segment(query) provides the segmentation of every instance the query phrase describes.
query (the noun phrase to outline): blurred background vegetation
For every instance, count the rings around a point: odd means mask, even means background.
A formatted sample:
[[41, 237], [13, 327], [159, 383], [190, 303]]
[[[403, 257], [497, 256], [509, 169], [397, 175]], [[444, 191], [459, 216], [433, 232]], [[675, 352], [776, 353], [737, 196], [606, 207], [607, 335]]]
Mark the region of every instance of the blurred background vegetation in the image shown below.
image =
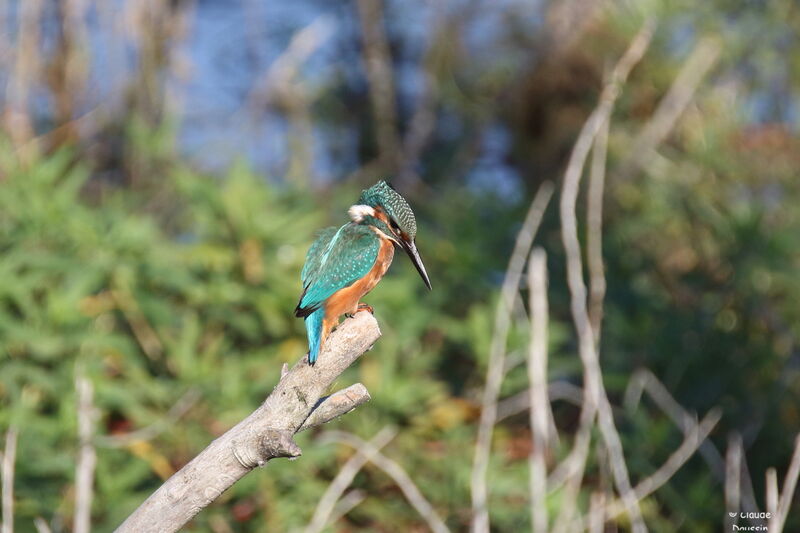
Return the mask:
[[[560, 180], [577, 133], [595, 105], [608, 71], [647, 16], [658, 20], [653, 43], [624, 88], [611, 121], [603, 238], [608, 284], [601, 352], [604, 373], [633, 480], [643, 479], [679, 445], [682, 432], [652, 403], [626, 410], [622, 399], [632, 372], [650, 369], [689, 412], [723, 409], [712, 439], [723, 453], [731, 436], [740, 435], [757, 502], [764, 508], [764, 472], [775, 465], [782, 480], [800, 424], [800, 48], [800, 9], [794, 0], [741, 1], [461, 0], [247, 1], [199, 0], [8, 0], [0, 12], [0, 100], [0, 430], [19, 429], [15, 492], [16, 530], [34, 531], [33, 519], [42, 516], [54, 532], [72, 530], [78, 438], [75, 379], [77, 368], [95, 385], [98, 460], [91, 520], [97, 531], [110, 531], [168, 476], [259, 404], [278, 379], [280, 366], [305, 354], [303, 322], [293, 317], [304, 254], [317, 228], [340, 223], [361, 189], [387, 176], [410, 201], [419, 219], [419, 247], [435, 288], [429, 294], [403, 256], [370, 297], [384, 337], [344, 378], [366, 384], [374, 400], [334, 424], [367, 439], [389, 424], [400, 431], [384, 451], [406, 468], [452, 531], [465, 531], [471, 519], [469, 477], [499, 287], [517, 231], [539, 183]], [[246, 477], [192, 523], [196, 531], [292, 531], [307, 524], [322, 492], [352, 451], [302, 434], [300, 461], [276, 461]], [[725, 512], [724, 485], [699, 455], [642, 506], [651, 531], [719, 531]], [[502, 419], [494, 434], [489, 481], [493, 531], [528, 530], [528, 460], [531, 438], [526, 413]], [[556, 205], [550, 206], [537, 241], [549, 254], [551, 318], [550, 381], [581, 385], [581, 370], [571, 318]], [[388, 476], [368, 465], [354, 480], [367, 498], [329, 528], [333, 531], [422, 531], [426, 527]], [[643, 133], [690, 56], [704, 46], [719, 50], [662, 142], [648, 147]], [[524, 321], [512, 330], [503, 399], [526, 389]], [[577, 424], [579, 407], [559, 401], [553, 407], [564, 453]], [[610, 490], [602, 462], [590, 463], [578, 506], [586, 510], [590, 492]], [[151, 438], [125, 441], [113, 438], [167, 420], [168, 427]], [[182, 401], [186, 411], [171, 420], [167, 412]], [[561, 503], [556, 493], [547, 501], [554, 514]], [[796, 512], [785, 530], [800, 530]]]

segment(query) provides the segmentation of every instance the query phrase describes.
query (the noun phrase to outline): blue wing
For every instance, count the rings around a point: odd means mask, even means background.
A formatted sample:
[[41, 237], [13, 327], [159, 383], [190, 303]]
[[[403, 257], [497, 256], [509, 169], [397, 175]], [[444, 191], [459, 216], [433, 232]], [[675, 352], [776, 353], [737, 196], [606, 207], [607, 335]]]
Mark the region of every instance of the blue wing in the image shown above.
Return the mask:
[[337, 228], [332, 226], [320, 231], [317, 238], [311, 246], [307, 254], [305, 263], [301, 272], [301, 279], [303, 287], [306, 287], [308, 280], [320, 266], [323, 254], [327, 248], [337, 232]]
[[380, 249], [380, 238], [366, 226], [350, 223], [343, 226], [330, 237], [330, 232], [333, 228], [324, 231], [310, 249], [301, 277], [303, 282], [303, 292], [295, 312], [295, 316], [306, 317], [321, 307], [323, 302], [337, 291], [349, 286], [367, 274], [374, 265]]

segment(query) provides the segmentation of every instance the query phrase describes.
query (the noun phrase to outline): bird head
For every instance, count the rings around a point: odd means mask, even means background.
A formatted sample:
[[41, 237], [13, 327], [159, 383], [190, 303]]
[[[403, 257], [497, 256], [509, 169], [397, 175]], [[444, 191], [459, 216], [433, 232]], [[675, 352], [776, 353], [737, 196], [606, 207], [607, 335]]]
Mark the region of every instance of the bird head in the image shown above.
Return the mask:
[[427, 287], [431, 290], [431, 284], [423, 263], [416, 248], [415, 241], [417, 228], [414, 214], [406, 200], [388, 183], [380, 180], [378, 183], [362, 192], [358, 203], [350, 207], [348, 212], [353, 222], [361, 224], [368, 224], [376, 228], [384, 237], [389, 239], [397, 246], [406, 251]]

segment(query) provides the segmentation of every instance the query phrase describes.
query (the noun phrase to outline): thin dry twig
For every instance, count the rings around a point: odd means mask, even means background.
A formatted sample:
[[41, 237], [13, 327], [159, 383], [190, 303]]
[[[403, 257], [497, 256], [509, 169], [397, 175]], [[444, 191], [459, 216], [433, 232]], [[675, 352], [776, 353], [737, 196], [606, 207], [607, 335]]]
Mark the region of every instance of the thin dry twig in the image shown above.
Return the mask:
[[587, 255], [587, 263], [590, 283], [589, 296], [589, 315], [597, 346], [599, 347], [603, 314], [603, 302], [606, 291], [606, 281], [604, 273], [604, 265], [602, 253], [602, 218], [603, 198], [610, 119], [602, 124], [597, 134], [593, 147], [587, 201], [587, 235], [586, 239]]
[[331, 523], [336, 523], [341, 518], [349, 513], [353, 509], [365, 500], [367, 496], [364, 491], [356, 489], [351, 491], [346, 494], [337, 502], [335, 507], [331, 514], [329, 521]]
[[737, 434], [732, 434], [728, 440], [728, 447], [726, 455], [726, 473], [725, 492], [726, 514], [725, 518], [726, 522], [726, 529], [730, 530], [735, 523], [740, 509], [741, 493], [742, 445], [741, 436]]
[[704, 38], [699, 42], [683, 65], [667, 93], [660, 102], [652, 117], [635, 138], [635, 142], [626, 161], [620, 167], [619, 175], [624, 179], [629, 177], [652, 157], [657, 147], [669, 134], [692, 99], [700, 83], [716, 62], [721, 52], [721, 44], [714, 38]]
[[[310, 417], [316, 425], [325, 423], [342, 413], [328, 410], [324, 405], [329, 401], [335, 401], [348, 411], [370, 398], [362, 386], [363, 396], [355, 397], [353, 388], [342, 396], [351, 398], [345, 402], [335, 394], [326, 399], [322, 396], [340, 374], [371, 347], [380, 335], [377, 323], [370, 313], [358, 313], [353, 318], [345, 320], [331, 335], [316, 365], [312, 367], [304, 357], [280, 380], [263, 404], [245, 419], [213, 442], [197, 456], [169, 479], [154, 493], [116, 530], [120, 533], [172, 532], [179, 529], [194, 516], [250, 471], [274, 458], [299, 456], [302, 452], [293, 439], [294, 434], [304, 428], [314, 426], [303, 423]], [[317, 410], [325, 415], [314, 415]]]
[[593, 492], [590, 501], [590, 508], [588, 518], [588, 529], [589, 533], [603, 533], [605, 521], [605, 515], [604, 511], [605, 507], [605, 494], [602, 492]]
[[362, 450], [371, 456], [370, 462], [382, 470], [395, 481], [409, 502], [423, 518], [434, 533], [450, 533], [447, 527], [407, 473], [398, 463], [384, 455], [371, 444], [350, 433], [333, 430], [325, 432], [321, 440], [325, 442], [336, 442], [345, 444], [354, 448]]
[[[776, 469], [773, 466], [767, 469], [765, 476], [766, 478], [765, 488], [766, 496], [766, 510], [772, 518], [777, 515], [779, 496], [777, 473]], [[776, 526], [776, 524], [770, 524], [770, 528]]]
[[471, 476], [472, 511], [473, 515], [472, 530], [477, 533], [488, 533], [489, 529], [487, 477], [490, 453], [492, 432], [497, 419], [497, 406], [505, 365], [507, 343], [513, 309], [528, 254], [553, 191], [553, 184], [545, 181], [539, 188], [517, 237], [501, 290], [500, 300], [496, 310], [494, 327], [490, 350], [486, 382], [483, 393], [481, 414]]
[[[715, 428], [721, 417], [721, 412], [717, 409], [711, 409], [700, 423], [694, 423], [692, 429], [686, 434], [683, 442], [670, 456], [664, 464], [652, 474], [637, 484], [633, 492], [638, 501], [643, 500], [662, 486], [693, 456], [701, 444]], [[618, 499], [609, 503], [606, 507], [605, 514], [606, 520], [612, 520], [624, 512], [625, 508], [623, 502]]]
[[[561, 400], [565, 401], [578, 406], [582, 405], [583, 393], [581, 388], [571, 383], [564, 381], [557, 381], [548, 384], [548, 398], [550, 403]], [[530, 391], [526, 389], [498, 403], [497, 412], [497, 422], [524, 412], [530, 408]]]
[[794, 496], [795, 491], [800, 475], [800, 433], [795, 440], [795, 446], [792, 458], [784, 481], [783, 488], [779, 497], [777, 505], [777, 511], [770, 520], [768, 528], [770, 532], [775, 532], [779, 533], [783, 530]]
[[337, 503], [364, 465], [373, 459], [375, 455], [393, 439], [397, 433], [396, 427], [385, 427], [368, 442], [372, 446], [368, 449], [359, 447], [354, 455], [344, 464], [319, 501], [309, 524], [305, 529], [305, 533], [320, 533], [330, 521]]
[[94, 406], [94, 389], [92, 384], [79, 367], [76, 371], [75, 383], [77, 402], [76, 408], [77, 412], [79, 449], [75, 472], [75, 510], [73, 522], [73, 532], [78, 533], [89, 533], [91, 524], [91, 509], [93, 498], [93, 486], [97, 457], [93, 442], [95, 430], [96, 410]]
[[52, 533], [52, 529], [51, 529], [49, 524], [41, 517], [36, 517], [34, 520], [34, 525], [38, 533]]
[[[685, 435], [689, 433], [695, 422], [695, 417], [688, 413], [671, 395], [667, 389], [651, 371], [644, 369], [640, 369], [633, 374], [626, 391], [624, 402], [627, 408], [633, 410], [638, 402], [642, 392], [646, 391], [650, 397], [657, 405]], [[700, 444], [699, 452], [709, 466], [712, 473], [720, 483], [725, 484], [725, 463], [715, 445], [710, 440], [706, 440]], [[741, 496], [743, 511], [757, 513], [759, 509], [755, 501], [753, 486], [747, 468], [742, 469], [742, 491]]]
[[18, 437], [18, 431], [14, 425], [7, 430], [4, 450], [0, 457], [0, 462], [2, 465], [2, 517], [3, 519], [1, 533], [13, 533], [14, 529], [14, 482], [16, 457]]
[[615, 427], [611, 407], [605, 392], [595, 344], [595, 338], [588, 315], [580, 245], [577, 232], [577, 220], [575, 210], [580, 180], [589, 151], [598, 132], [609, 119], [615, 101], [630, 72], [643, 56], [650, 44], [655, 26], [654, 21], [648, 20], [643, 25], [613, 70], [609, 81], [604, 88], [597, 107], [586, 121], [574, 146], [564, 177], [560, 207], [563, 240], [567, 257], [567, 274], [571, 300], [571, 310], [579, 341], [579, 351], [584, 370], [584, 399], [575, 446], [566, 461], [567, 468], [567, 495], [564, 500], [571, 503], [563, 506], [557, 524], [571, 524], [575, 498], [580, 487], [589, 450], [590, 432], [596, 413], [601, 434], [608, 449], [614, 480], [629, 513], [634, 533], [646, 531], [639, 507], [632, 490], [619, 435]]
[[548, 527], [548, 519], [546, 501], [547, 487], [546, 455], [549, 439], [549, 421], [553, 418], [548, 397], [547, 374], [548, 312], [546, 255], [543, 249], [536, 247], [531, 254], [528, 269], [528, 283], [530, 296], [531, 336], [528, 357], [528, 369], [530, 408], [529, 412], [532, 435], [532, 447], [529, 459], [532, 529], [533, 533], [546, 532]]
[[126, 447], [135, 442], [147, 441], [155, 438], [166, 430], [170, 428], [188, 412], [197, 402], [200, 398], [200, 391], [192, 387], [170, 408], [164, 418], [145, 427], [128, 433], [117, 435], [100, 435], [95, 438], [95, 443], [99, 446], [114, 448]]

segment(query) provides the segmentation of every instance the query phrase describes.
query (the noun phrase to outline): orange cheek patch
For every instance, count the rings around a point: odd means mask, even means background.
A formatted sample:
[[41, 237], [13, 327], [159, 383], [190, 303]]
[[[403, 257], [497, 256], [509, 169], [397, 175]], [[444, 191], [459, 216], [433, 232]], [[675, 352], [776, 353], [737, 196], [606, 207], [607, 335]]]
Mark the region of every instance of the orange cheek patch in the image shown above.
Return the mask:
[[387, 215], [385, 211], [382, 207], [379, 206], [374, 208], [375, 213], [375, 217], [383, 222], [388, 225], [390, 224], [388, 215]]

